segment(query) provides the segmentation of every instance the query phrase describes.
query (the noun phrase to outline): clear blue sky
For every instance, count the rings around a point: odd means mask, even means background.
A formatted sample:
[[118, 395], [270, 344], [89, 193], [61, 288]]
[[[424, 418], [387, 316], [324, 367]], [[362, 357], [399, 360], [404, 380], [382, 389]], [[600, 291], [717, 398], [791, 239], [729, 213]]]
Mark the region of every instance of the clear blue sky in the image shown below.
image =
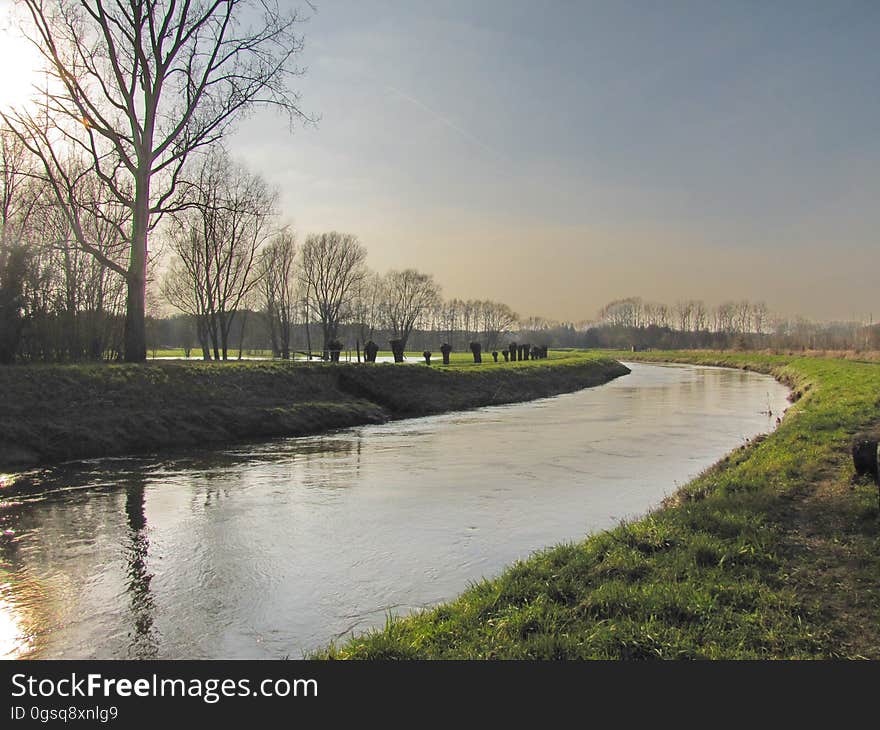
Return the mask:
[[307, 75], [298, 81], [304, 109], [322, 116], [318, 126], [289, 133], [279, 117], [261, 113], [241, 126], [230, 147], [282, 190], [285, 214], [302, 233], [334, 228], [360, 234], [374, 268], [413, 266], [436, 274], [447, 295], [504, 299], [521, 313], [575, 320], [590, 318], [607, 299], [634, 294], [671, 303], [680, 297], [765, 299], [773, 310], [822, 318], [880, 317], [880, 2], [622, 1], [585, 2], [316, 0], [317, 11], [304, 26]]

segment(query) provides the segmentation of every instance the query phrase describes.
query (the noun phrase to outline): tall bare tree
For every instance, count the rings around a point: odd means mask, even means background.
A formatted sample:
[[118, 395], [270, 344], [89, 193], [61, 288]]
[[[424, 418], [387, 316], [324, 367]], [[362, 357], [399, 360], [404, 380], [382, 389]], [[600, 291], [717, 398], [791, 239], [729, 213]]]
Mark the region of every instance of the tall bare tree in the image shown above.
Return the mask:
[[[282, 12], [275, 0], [22, 0], [30, 20], [25, 32], [45, 58], [46, 88], [39, 106], [2, 114], [6, 122], [42, 163], [55, 196], [70, 218], [70, 226], [79, 245], [126, 280], [125, 360], [140, 361], [146, 358], [145, 305], [148, 236], [162, 214], [174, 208], [177, 184], [186, 160], [194, 150], [222, 139], [240, 113], [256, 105], [270, 105], [285, 111], [291, 119], [305, 118], [287, 82], [300, 71], [292, 63], [302, 48], [302, 39], [294, 31], [299, 18], [296, 12]], [[126, 266], [105, 257], [84, 228], [79, 213], [84, 204], [78, 194], [78, 173], [69, 166], [70, 149], [87, 156], [110, 196], [130, 209], [129, 225], [115, 232], [130, 250]]]
[[4, 127], [0, 125], [0, 363], [12, 362], [16, 355], [24, 325], [25, 283], [30, 265], [28, 251], [22, 244], [24, 229], [37, 202], [39, 196], [33, 192], [35, 188], [30, 177], [30, 156], [18, 139]]
[[386, 327], [396, 339], [400, 339], [400, 351], [405, 350], [408, 338], [421, 318], [433, 308], [440, 298], [440, 289], [432, 275], [422, 273], [411, 268], [401, 271], [391, 271], [384, 277], [381, 305], [382, 316]]
[[23, 237], [23, 232], [39, 204], [43, 190], [35, 178], [35, 160], [18, 137], [6, 126], [0, 124], [0, 249], [5, 244], [20, 241]]
[[677, 323], [679, 331], [686, 332], [691, 330], [694, 308], [694, 302], [691, 300], [679, 300], [675, 306], [675, 311]]
[[328, 351], [328, 343], [337, 339], [341, 322], [348, 315], [359, 284], [366, 275], [366, 250], [354, 235], [333, 231], [325, 233], [309, 235], [302, 246], [299, 279], [310, 316], [317, 316], [322, 326], [324, 352]]
[[601, 322], [610, 326], [627, 327], [641, 327], [644, 323], [644, 312], [645, 308], [643, 300], [638, 297], [629, 297], [623, 299], [612, 301], [600, 310], [598, 317]]
[[355, 286], [355, 291], [351, 305], [351, 318], [356, 327], [356, 335], [361, 346], [373, 338], [376, 329], [380, 322], [380, 309], [382, 289], [382, 277], [376, 272], [368, 272]]
[[705, 303], [701, 300], [696, 300], [694, 303], [693, 320], [693, 332], [702, 332], [708, 329], [708, 312]]
[[499, 345], [501, 336], [511, 331], [518, 321], [518, 316], [507, 304], [488, 300], [482, 303], [481, 311], [482, 321], [482, 329], [486, 346], [489, 351], [496, 349]]
[[229, 336], [234, 318], [257, 283], [252, 271], [259, 249], [271, 234], [269, 224], [275, 213], [276, 195], [263, 180], [231, 161], [221, 149], [214, 149], [204, 157], [194, 181], [188, 184], [188, 206], [172, 214], [169, 241], [174, 258], [163, 290], [169, 301], [184, 312], [196, 315], [202, 322], [202, 335], [210, 337], [215, 359], [228, 359]]
[[270, 337], [274, 355], [286, 359], [290, 359], [292, 327], [295, 321], [298, 308], [296, 285], [295, 257], [296, 249], [294, 233], [285, 229], [277, 234], [261, 251], [257, 262], [255, 276], [258, 286], [258, 297]]
[[749, 332], [751, 324], [752, 306], [749, 300], [744, 299], [735, 303], [734, 326], [734, 330], [739, 333], [744, 334]]
[[442, 327], [445, 333], [445, 339], [448, 344], [453, 345], [454, 336], [458, 327], [463, 303], [460, 299], [456, 298], [444, 301], [442, 307]]
[[714, 328], [715, 332], [732, 334], [736, 332], [736, 303], [731, 301], [727, 301], [718, 305], [714, 311]]
[[759, 335], [764, 334], [768, 323], [768, 307], [765, 301], [760, 301], [752, 304], [752, 331]]

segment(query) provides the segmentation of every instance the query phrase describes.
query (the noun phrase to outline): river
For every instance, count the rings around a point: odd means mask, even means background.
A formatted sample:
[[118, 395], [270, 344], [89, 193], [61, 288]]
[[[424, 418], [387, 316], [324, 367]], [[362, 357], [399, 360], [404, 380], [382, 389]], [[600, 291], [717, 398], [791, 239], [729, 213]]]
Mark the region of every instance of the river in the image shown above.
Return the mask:
[[505, 566], [539, 548], [577, 539], [644, 512], [744, 441], [772, 429], [787, 405], [787, 389], [767, 376], [718, 368], [633, 363], [631, 374], [599, 387], [536, 401], [347, 429], [326, 434], [175, 455], [81, 461], [0, 479], [0, 658], [296, 658], [337, 638], [383, 624], [388, 614], [402, 614], [452, 598], [477, 579], [497, 575]]

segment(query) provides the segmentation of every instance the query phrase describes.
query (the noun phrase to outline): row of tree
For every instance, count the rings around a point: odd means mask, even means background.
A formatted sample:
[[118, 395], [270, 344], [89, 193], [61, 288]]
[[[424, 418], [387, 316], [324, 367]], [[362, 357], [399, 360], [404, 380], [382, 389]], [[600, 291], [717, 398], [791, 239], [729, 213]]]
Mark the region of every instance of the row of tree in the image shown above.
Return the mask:
[[815, 322], [801, 316], [791, 317], [771, 314], [765, 302], [752, 302], [748, 300], [728, 301], [711, 308], [700, 300], [680, 300], [673, 306], [645, 301], [637, 296], [612, 301], [600, 310], [596, 322], [583, 325], [580, 345], [589, 347], [686, 348], [701, 348], [859, 350], [880, 348], [880, 328], [860, 322]]
[[612, 301], [603, 307], [598, 314], [598, 325], [639, 329], [653, 326], [684, 332], [706, 332], [731, 334], [766, 333], [773, 324], [769, 318], [767, 305], [764, 301], [754, 302], [746, 300], [724, 302], [715, 307], [709, 307], [701, 300], [680, 300], [673, 306], [645, 301], [639, 297], [631, 297]]
[[[217, 142], [193, 154], [180, 169], [175, 205], [164, 211], [145, 274], [155, 274], [146, 302], [154, 317], [145, 320], [145, 345], [164, 301], [188, 316], [204, 358], [228, 359], [235, 328], [241, 345], [248, 318], [256, 312], [258, 323], [265, 328], [274, 354], [290, 358], [296, 326], [306, 335], [301, 348], [321, 351], [344, 335], [348, 347], [375, 337], [400, 339], [405, 348], [414, 329], [441, 331], [460, 348], [479, 336], [490, 349], [517, 323], [517, 316], [507, 305], [489, 301], [441, 300], [440, 288], [431, 275], [410, 269], [380, 275], [366, 268], [366, 249], [353, 234], [334, 232], [310, 235], [299, 246], [292, 231], [278, 225], [277, 194], [264, 180], [231, 159]], [[121, 272], [130, 250], [120, 236], [131, 211], [104, 197], [99, 173], [84, 164], [77, 174], [77, 200], [62, 202], [39, 157], [9, 128], [0, 127], [0, 322], [0, 358], [56, 361], [123, 357], [130, 286]], [[312, 325], [319, 328], [312, 343]]]
[[[298, 250], [292, 232], [276, 227], [276, 194], [258, 177], [230, 161], [220, 143], [240, 115], [257, 106], [273, 106], [294, 120], [311, 121], [288, 83], [301, 72], [296, 63], [304, 42], [295, 32], [300, 15], [280, 9], [275, 0], [153, 0], [54, 2], [21, 0], [25, 33], [43, 56], [44, 67], [30, 106], [0, 110], [0, 360], [116, 357], [142, 362], [147, 352], [148, 291], [159, 291], [194, 323], [204, 357], [227, 358], [233, 329], [246, 332], [246, 317], [257, 310], [278, 356], [290, 355], [293, 331], [303, 330], [311, 352], [311, 323], [320, 323], [323, 349], [344, 331], [357, 342], [374, 336], [377, 329], [404, 342], [417, 332], [431, 332], [462, 348], [477, 335], [493, 350], [505, 334], [521, 327], [518, 337], [558, 346], [616, 345], [736, 346], [871, 347], [874, 328], [770, 318], [764, 303], [731, 302], [712, 308], [688, 299], [670, 307], [633, 298], [612, 302], [602, 310], [598, 322], [577, 326], [534, 320], [520, 323], [508, 306], [492, 302], [442, 301], [432, 276], [409, 269], [380, 276], [366, 270], [364, 249], [352, 235], [333, 232], [308, 236]], [[171, 268], [150, 287], [158, 235], [167, 242]]]
[[[345, 347], [354, 349], [379, 336], [399, 340], [405, 349], [414, 330], [447, 332], [447, 338], [481, 336], [490, 348], [517, 323], [517, 315], [504, 304], [488, 301], [442, 301], [440, 287], [433, 276], [413, 269], [393, 270], [381, 276], [366, 266], [367, 251], [355, 235], [333, 231], [308, 235], [299, 246], [291, 229], [275, 227], [276, 197], [262, 180], [231, 160], [218, 148], [203, 158], [188, 206], [168, 215], [167, 237], [170, 265], [160, 287], [166, 299], [180, 311], [192, 316], [203, 358], [228, 359], [231, 333], [237, 317], [246, 318], [256, 310], [276, 356], [288, 359], [295, 348], [294, 331], [306, 334], [303, 346], [308, 353]], [[312, 324], [320, 329], [312, 343]]]
[[[770, 316], [766, 304], [744, 300], [708, 307], [700, 300], [681, 300], [672, 307], [632, 297], [613, 301], [601, 309], [596, 321], [573, 325], [536, 318], [522, 320], [505, 304], [487, 300], [441, 299], [439, 286], [432, 276], [412, 269], [379, 275], [366, 267], [366, 249], [354, 235], [335, 232], [308, 235], [300, 246], [291, 230], [277, 225], [277, 195], [263, 180], [229, 158], [221, 146], [213, 145], [191, 159], [180, 186], [179, 207], [166, 213], [162, 233], [168, 266], [152, 288], [156, 292], [145, 335], [152, 346], [200, 347], [203, 358], [226, 359], [233, 348], [270, 349], [277, 357], [290, 358], [296, 350], [326, 352], [329, 342], [353, 351], [369, 340], [400, 339], [404, 347], [433, 350], [444, 340], [460, 351], [477, 340], [489, 351], [503, 347], [505, 337], [561, 347], [759, 347], [849, 349], [878, 347], [876, 330], [856, 323], [820, 323]], [[83, 250], [65, 207], [61, 205], [35, 159], [17, 137], [0, 129], [0, 361], [118, 358], [124, 352], [126, 281], [107, 261], [125, 262], [126, 250], [116, 234], [124, 218], [124, 210], [100, 204], [100, 187], [93, 172], [84, 169], [79, 177], [79, 199], [92, 201], [76, 218], [101, 256]], [[186, 316], [165, 326], [158, 315], [162, 298]]]
[[[0, 362], [8, 362], [17, 357], [36, 360], [61, 360], [117, 356], [121, 351], [121, 338], [125, 299], [125, 281], [102, 260], [124, 261], [125, 247], [111, 232], [119, 220], [113, 221], [109, 207], [100, 215], [79, 214], [78, 224], [101, 257], [93, 255], [77, 244], [71, 221], [64, 207], [59, 204], [31, 154], [15, 136], [0, 127]], [[94, 175], [85, 170], [79, 176], [80, 195], [97, 196], [100, 188]]]
[[[130, 0], [124, 3], [95, 0], [52, 2], [21, 0], [22, 31], [42, 56], [43, 70], [31, 104], [15, 109], [0, 109], [5, 129], [34, 162], [30, 173], [40, 179], [39, 206], [62, 216], [62, 257], [71, 242], [102, 271], [113, 274], [114, 299], [120, 283], [124, 290], [124, 322], [120, 352], [127, 361], [145, 360], [148, 275], [152, 237], [163, 219], [210, 195], [190, 173], [205, 168], [191, 159], [220, 142], [241, 114], [257, 106], [272, 106], [294, 119], [309, 121], [288, 81], [301, 72], [294, 63], [304, 44], [294, 30], [302, 18], [294, 11], [281, 10], [276, 0], [192, 0]], [[53, 247], [42, 240], [39, 252], [21, 250], [34, 242], [29, 232], [9, 232], [4, 224], [0, 321], [4, 323], [2, 354], [6, 359], [19, 348], [18, 339], [28, 305], [21, 269]], [[68, 303], [55, 300], [50, 305], [59, 319]], [[6, 193], [14, 196], [17, 185], [7, 185]]]

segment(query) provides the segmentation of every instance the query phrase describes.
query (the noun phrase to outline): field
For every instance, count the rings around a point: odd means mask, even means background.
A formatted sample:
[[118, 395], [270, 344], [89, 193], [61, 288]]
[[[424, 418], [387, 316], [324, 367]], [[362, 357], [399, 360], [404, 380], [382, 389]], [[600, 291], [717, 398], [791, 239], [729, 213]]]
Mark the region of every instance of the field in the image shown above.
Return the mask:
[[775, 433], [731, 454], [643, 518], [589, 537], [580, 543], [554, 546], [508, 568], [499, 577], [473, 585], [454, 601], [405, 618], [389, 618], [385, 628], [318, 652], [315, 657], [341, 659], [503, 658], [597, 658], [620, 659], [730, 658], [734, 659], [880, 657], [880, 518], [877, 487], [872, 482], [855, 480], [848, 446], [854, 433], [880, 423], [880, 367], [869, 363], [789, 356], [685, 352], [645, 353], [607, 352], [609, 357], [729, 366], [770, 373], [791, 386], [796, 401]]
[[[185, 353], [182, 348], [152, 350], [148, 352], [148, 359], [185, 359]], [[470, 352], [451, 352], [450, 357], [451, 365], [474, 365], [473, 358]], [[268, 350], [249, 350], [245, 349], [242, 356], [243, 360], [256, 359], [263, 360], [272, 358], [272, 352]], [[555, 360], [569, 358], [578, 351], [568, 349], [550, 351], [547, 359]], [[406, 364], [424, 364], [424, 359], [421, 352], [407, 351], [404, 355]], [[357, 363], [357, 354], [355, 350], [341, 352], [340, 362]], [[302, 363], [309, 362], [307, 357], [298, 351], [292, 354], [291, 362]], [[442, 356], [439, 350], [432, 352], [431, 365], [442, 365]], [[193, 348], [190, 353], [190, 359], [194, 361], [201, 361], [201, 350]], [[381, 359], [391, 359], [393, 355], [391, 351], [380, 350], [377, 355]], [[493, 364], [491, 353], [483, 353], [483, 365]], [[237, 361], [238, 355], [238, 350], [230, 350], [228, 362]], [[320, 350], [313, 350], [313, 362], [318, 362], [321, 354]], [[499, 364], [504, 364], [503, 356], [499, 353]]]

